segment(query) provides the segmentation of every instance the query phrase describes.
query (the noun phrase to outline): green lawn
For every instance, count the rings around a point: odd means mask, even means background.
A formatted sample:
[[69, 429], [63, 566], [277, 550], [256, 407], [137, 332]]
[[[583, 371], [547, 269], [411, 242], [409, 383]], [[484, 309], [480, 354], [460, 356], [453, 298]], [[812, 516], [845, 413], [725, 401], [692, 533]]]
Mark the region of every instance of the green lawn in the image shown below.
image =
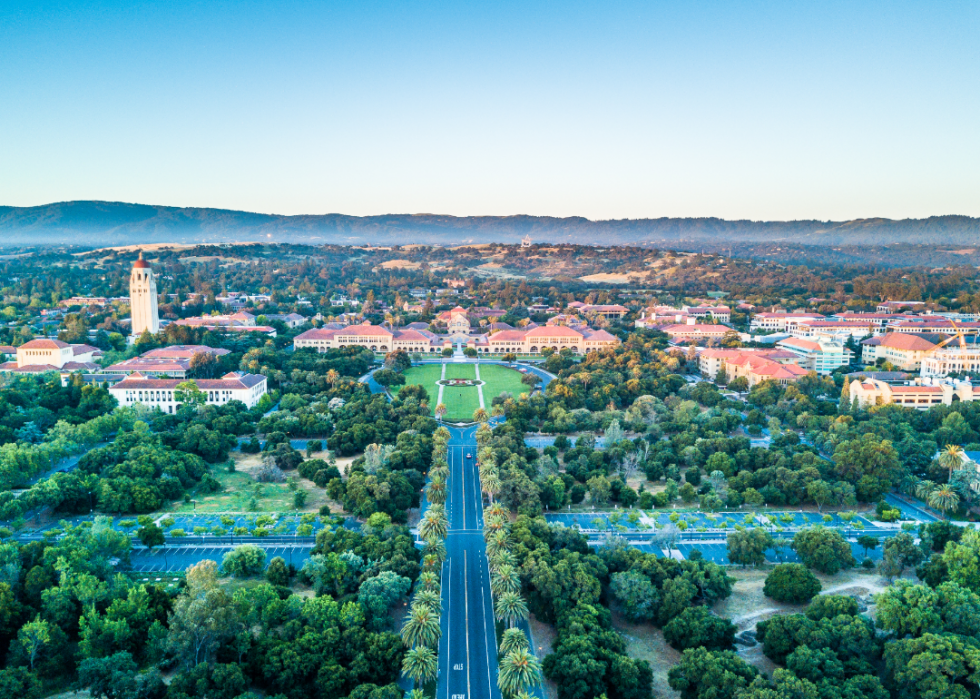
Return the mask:
[[[490, 410], [492, 399], [504, 392], [508, 392], [517, 397], [520, 393], [529, 391], [529, 387], [521, 383], [522, 374], [505, 366], [487, 364], [480, 366], [481, 379], [485, 382], [483, 392], [486, 409]], [[462, 387], [458, 388], [444, 387], [442, 401], [447, 407], [446, 420], [451, 422], [470, 421], [474, 412], [480, 407], [477, 387]], [[437, 383], [442, 375], [442, 365], [429, 364], [413, 367], [405, 371], [406, 385], [422, 385], [429, 394], [429, 401], [433, 411], [438, 401], [439, 387]], [[446, 379], [476, 379], [474, 364], [460, 364], [446, 363]]]
[[485, 383], [483, 390], [485, 402], [489, 411], [492, 399], [505, 392], [510, 393], [516, 399], [521, 393], [530, 392], [531, 388], [520, 381], [524, 375], [515, 370], [500, 365], [488, 364], [480, 364], [480, 377]]

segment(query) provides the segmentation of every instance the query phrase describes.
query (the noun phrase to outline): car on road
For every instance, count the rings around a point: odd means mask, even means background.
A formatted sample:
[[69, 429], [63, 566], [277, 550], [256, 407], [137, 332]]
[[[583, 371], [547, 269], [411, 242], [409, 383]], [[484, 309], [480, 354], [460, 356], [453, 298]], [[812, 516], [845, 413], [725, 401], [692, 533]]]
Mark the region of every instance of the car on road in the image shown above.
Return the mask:
[[471, 453], [468, 453], [465, 455], [466, 459], [471, 459], [473, 458]]

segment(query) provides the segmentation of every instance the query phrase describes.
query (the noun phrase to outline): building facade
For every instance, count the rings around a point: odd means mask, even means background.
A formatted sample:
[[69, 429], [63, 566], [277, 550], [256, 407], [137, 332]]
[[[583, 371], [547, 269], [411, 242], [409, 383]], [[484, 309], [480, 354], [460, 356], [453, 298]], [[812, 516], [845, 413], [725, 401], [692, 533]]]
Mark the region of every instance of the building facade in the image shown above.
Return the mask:
[[[108, 392], [124, 407], [140, 404], [158, 408], [163, 412], [173, 414], [182, 404], [177, 399], [178, 387], [183, 382], [178, 379], [150, 378], [136, 372], [108, 388]], [[218, 379], [199, 379], [194, 381], [198, 389], [204, 394], [206, 405], [223, 405], [235, 400], [241, 401], [249, 408], [255, 407], [261, 398], [267, 391], [267, 378], [262, 375], [231, 372]]]

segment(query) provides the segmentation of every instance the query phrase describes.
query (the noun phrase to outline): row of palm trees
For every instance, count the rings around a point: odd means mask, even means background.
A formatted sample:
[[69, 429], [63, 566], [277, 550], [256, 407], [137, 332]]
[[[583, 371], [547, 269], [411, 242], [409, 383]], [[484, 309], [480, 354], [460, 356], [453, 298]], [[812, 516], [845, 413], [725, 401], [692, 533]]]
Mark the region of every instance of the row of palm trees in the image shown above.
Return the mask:
[[489, 505], [484, 513], [484, 530], [490, 574], [490, 586], [496, 620], [507, 625], [500, 642], [499, 655], [498, 685], [504, 695], [516, 699], [527, 699], [529, 690], [540, 683], [540, 663], [530, 650], [527, 635], [515, 624], [528, 618], [528, 606], [521, 594], [521, 581], [517, 568], [517, 559], [510, 550], [509, 533], [509, 512], [495, 499], [501, 490], [500, 474], [490, 444], [492, 433], [488, 426], [484, 424], [477, 429], [478, 463], [482, 491], [487, 495]]
[[419, 537], [424, 541], [422, 564], [423, 570], [417, 582], [409, 613], [403, 625], [401, 634], [403, 642], [408, 648], [402, 663], [402, 672], [413, 681], [415, 688], [410, 694], [410, 699], [424, 699], [424, 692], [420, 687], [436, 679], [438, 671], [437, 649], [441, 634], [441, 570], [447, 554], [445, 540], [448, 534], [448, 520], [445, 510], [445, 504], [449, 471], [447, 462], [449, 431], [441, 426], [433, 435], [433, 458], [425, 493], [429, 505], [418, 526]]

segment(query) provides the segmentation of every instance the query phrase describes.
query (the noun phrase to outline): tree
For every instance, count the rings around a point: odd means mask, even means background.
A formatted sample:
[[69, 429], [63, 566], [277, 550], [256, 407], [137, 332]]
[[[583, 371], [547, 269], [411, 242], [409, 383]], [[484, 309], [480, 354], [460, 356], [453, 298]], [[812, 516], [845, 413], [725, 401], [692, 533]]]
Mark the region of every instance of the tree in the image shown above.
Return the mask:
[[193, 379], [179, 383], [174, 390], [174, 399], [179, 403], [186, 405], [204, 406], [207, 400], [207, 395], [199, 389], [197, 384]]
[[510, 565], [501, 565], [495, 570], [491, 572], [491, 576], [490, 585], [492, 594], [498, 598], [504, 594], [512, 594], [519, 593], [521, 588], [521, 583], [519, 575], [516, 569]]
[[150, 550], [157, 546], [162, 546], [165, 542], [165, 538], [163, 530], [154, 522], [149, 522], [147, 525], [140, 528], [137, 533], [138, 539]]
[[964, 450], [959, 446], [954, 444], [950, 444], [944, 447], [937, 460], [942, 467], [948, 471], [948, 477], [947, 482], [953, 482], [953, 471], [963, 468], [964, 462]]
[[907, 567], [914, 566], [921, 562], [925, 555], [920, 547], [916, 545], [912, 535], [907, 532], [901, 532], [885, 541], [883, 548], [883, 559], [881, 565], [881, 572], [885, 575], [891, 577], [901, 575]]
[[498, 685], [504, 695], [512, 697], [539, 684], [541, 667], [538, 659], [526, 649], [517, 649], [504, 656], [500, 663], [498, 677]]
[[610, 591], [620, 604], [623, 615], [628, 619], [635, 622], [651, 621], [656, 618], [660, 594], [649, 578], [635, 571], [617, 572], [611, 576]]
[[179, 662], [192, 667], [209, 660], [222, 642], [233, 637], [237, 631], [239, 620], [230, 596], [218, 586], [218, 567], [214, 561], [205, 560], [189, 568], [185, 576], [187, 586], [185, 592], [175, 601], [170, 619], [167, 649]]
[[728, 533], [727, 538], [728, 557], [732, 564], [757, 566], [765, 563], [765, 552], [774, 546], [774, 538], [766, 531], [758, 526]]
[[943, 513], [944, 517], [948, 517], [949, 512], [956, 509], [959, 505], [960, 501], [959, 495], [948, 485], [944, 484], [934, 490], [929, 494], [927, 502], [932, 507], [939, 510]]
[[865, 534], [858, 537], [857, 542], [864, 550], [867, 557], [869, 551], [877, 548], [879, 541], [877, 537]]
[[445, 404], [440, 402], [437, 405], [435, 409], [435, 415], [438, 420], [442, 421], [447, 411], [447, 408]]
[[435, 647], [441, 635], [439, 616], [427, 607], [420, 605], [413, 605], [405, 622], [402, 629], [402, 638], [406, 646], [413, 648], [420, 646]]
[[93, 697], [104, 697], [108, 699], [129, 699], [137, 697], [136, 688], [136, 677], [138, 668], [130, 653], [126, 652], [119, 652], [104, 658], [88, 658], [82, 661], [79, 667], [79, 682], [83, 687], [87, 687]]
[[279, 586], [285, 586], [289, 584], [289, 572], [284, 559], [279, 556], [275, 556], [270, 562], [266, 574], [266, 578], [271, 584]]
[[703, 606], [688, 607], [664, 626], [663, 632], [665, 640], [678, 651], [701, 646], [711, 650], [731, 650], [733, 647], [736, 628], [728, 619], [716, 616]]
[[28, 658], [31, 670], [33, 670], [37, 656], [43, 646], [51, 642], [50, 628], [48, 623], [40, 618], [40, 616], [36, 616], [34, 620], [26, 623], [21, 627], [17, 634], [18, 640], [23, 648]]
[[502, 636], [500, 644], [500, 650], [501, 654], [506, 655], [511, 652], [517, 650], [527, 650], [529, 647], [529, 642], [523, 630], [515, 628], [505, 630]]
[[402, 671], [408, 678], [412, 680], [415, 686], [423, 685], [435, 679], [438, 668], [438, 662], [436, 654], [431, 648], [423, 645], [409, 649], [405, 655], [402, 664]]
[[836, 574], [839, 570], [852, 567], [855, 563], [850, 546], [840, 533], [836, 530], [818, 526], [801, 530], [793, 537], [792, 548], [800, 557], [806, 566], [829, 575]]
[[404, 385], [406, 381], [405, 375], [391, 369], [379, 369], [373, 373], [374, 380], [380, 385], [386, 388], [394, 386]]
[[385, 570], [363, 582], [358, 590], [358, 601], [368, 614], [370, 624], [378, 630], [384, 629], [388, 624], [389, 610], [407, 594], [411, 586], [411, 580], [392, 571]]
[[963, 684], [975, 687], [977, 674], [980, 670], [980, 656], [972, 645], [967, 645], [961, 637], [946, 635], [925, 634], [917, 638], [895, 640], [887, 645], [884, 654], [886, 682], [898, 696], [910, 699], [969, 699], [975, 694]]
[[859, 499], [866, 502], [876, 501], [883, 493], [887, 492], [898, 479], [902, 467], [896, 451], [889, 440], [884, 440], [872, 433], [867, 433], [858, 438], [842, 442], [834, 450], [835, 470], [840, 479], [854, 484]]
[[497, 598], [495, 609], [495, 615], [497, 619], [506, 623], [509, 627], [513, 627], [515, 623], [528, 617], [528, 607], [523, 597], [516, 593], [506, 593]]
[[487, 411], [483, 408], [477, 408], [473, 414], [473, 422], [481, 423], [485, 423], [489, 418]]
[[765, 595], [779, 602], [796, 603], [807, 602], [820, 592], [821, 586], [819, 581], [808, 568], [801, 564], [793, 563], [783, 563], [776, 566], [766, 577], [763, 591]]
[[420, 537], [424, 540], [433, 538], [444, 539], [448, 533], [448, 520], [445, 515], [444, 511], [435, 509], [435, 507], [430, 507], [420, 521], [418, 529]]
[[840, 595], [825, 594], [817, 596], [807, 607], [804, 612], [809, 619], [816, 621], [824, 618], [833, 619], [840, 615], [853, 616], [858, 614], [859, 608], [857, 600], [851, 597]]
[[681, 693], [682, 699], [735, 699], [759, 674], [757, 670], [731, 651], [710, 651], [704, 648], [696, 648], [684, 651], [681, 661], [668, 672], [668, 682], [671, 688]]
[[226, 574], [241, 578], [260, 574], [264, 570], [266, 561], [266, 554], [265, 550], [253, 544], [242, 544], [224, 554], [222, 568]]

